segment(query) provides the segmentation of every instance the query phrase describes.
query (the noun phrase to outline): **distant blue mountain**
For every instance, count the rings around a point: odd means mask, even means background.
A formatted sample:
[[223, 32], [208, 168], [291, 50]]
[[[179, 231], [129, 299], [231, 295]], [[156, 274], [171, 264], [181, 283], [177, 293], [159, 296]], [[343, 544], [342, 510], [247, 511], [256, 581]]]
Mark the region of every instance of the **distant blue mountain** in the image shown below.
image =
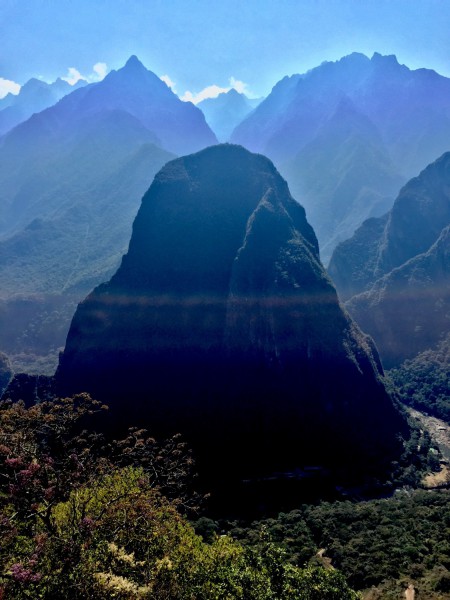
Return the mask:
[[[107, 278], [117, 267], [130, 239], [131, 227], [142, 196], [158, 170], [178, 152], [197, 150], [217, 141], [200, 110], [190, 103], [182, 102], [156, 75], [145, 68], [136, 57], [131, 57], [123, 68], [109, 73], [103, 81], [84, 86], [61, 99], [57, 104], [33, 116], [0, 139], [0, 297], [6, 304], [0, 312], [0, 328], [8, 339], [0, 333], [0, 348], [10, 354], [14, 365], [14, 355], [29, 344], [28, 352], [36, 352], [41, 342], [27, 331], [31, 324], [43, 321], [29, 310], [30, 317], [21, 330], [8, 327], [20, 316], [21, 307], [11, 299], [19, 293], [23, 299], [38, 294], [36, 309], [43, 316], [49, 306], [55, 307], [54, 297], [63, 294], [71, 306], [92, 286]], [[58, 342], [62, 346], [71, 315], [60, 303], [54, 311], [64, 314], [65, 324]], [[42, 293], [48, 299], [42, 304]], [[51, 341], [56, 355], [55, 342]]]
[[362, 54], [354, 53], [336, 62], [327, 62], [304, 74], [286, 77], [275, 86], [270, 94], [233, 132], [231, 140], [268, 155], [286, 177], [293, 193], [304, 206], [318, 236], [323, 260], [327, 260], [338, 242], [351, 236], [358, 225], [368, 216], [378, 216], [391, 206], [402, 184], [450, 148], [450, 80], [427, 69], [411, 70], [397, 62], [395, 56], [382, 56], [376, 52], [371, 59]]
[[244, 94], [238, 92], [233, 88], [227, 92], [220, 94], [215, 98], [209, 98], [202, 101], [197, 105], [203, 112], [207, 122], [216, 135], [219, 141], [224, 142], [228, 141], [235, 127], [260, 103], [262, 99], [250, 99]]
[[57, 103], [61, 98], [86, 84], [82, 79], [73, 86], [60, 78], [50, 84], [40, 80], [33, 78], [23, 85], [17, 95], [9, 94], [0, 101], [0, 136], [6, 133], [20, 123], [26, 120], [32, 115], [41, 111]]

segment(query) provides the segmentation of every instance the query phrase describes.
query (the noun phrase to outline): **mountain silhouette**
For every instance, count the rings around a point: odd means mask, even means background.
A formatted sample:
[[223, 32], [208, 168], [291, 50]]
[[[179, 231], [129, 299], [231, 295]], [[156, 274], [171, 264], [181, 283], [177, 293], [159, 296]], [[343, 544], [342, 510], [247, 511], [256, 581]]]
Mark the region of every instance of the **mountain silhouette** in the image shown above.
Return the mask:
[[316, 237], [305, 217], [304, 209], [291, 197], [286, 183], [268, 159], [233, 145], [219, 145], [168, 163], [156, 176], [142, 203], [134, 224], [128, 252], [111, 280], [97, 287], [77, 308], [56, 376], [59, 394], [87, 391], [110, 405], [111, 420], [118, 428], [136, 420], [160, 437], [180, 431], [196, 451], [200, 471], [213, 481], [262, 476], [308, 464], [320, 464], [361, 475], [369, 460], [375, 472], [399, 450], [397, 435], [405, 427], [383, 385], [378, 358], [370, 339], [363, 335], [341, 307], [334, 288], [320, 262]]

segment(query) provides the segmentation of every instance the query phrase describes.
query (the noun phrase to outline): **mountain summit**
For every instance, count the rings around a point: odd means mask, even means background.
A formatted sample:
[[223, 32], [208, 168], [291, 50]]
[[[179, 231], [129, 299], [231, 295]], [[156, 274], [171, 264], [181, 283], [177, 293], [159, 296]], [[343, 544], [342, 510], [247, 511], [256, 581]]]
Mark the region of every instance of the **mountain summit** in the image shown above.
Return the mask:
[[[190, 103], [183, 102], [153, 73], [133, 56], [123, 68], [111, 72], [100, 82], [87, 85], [66, 96], [55, 105], [29, 118], [0, 139], [0, 299], [25, 294], [28, 299], [34, 294], [52, 295], [60, 306], [63, 296], [73, 291], [76, 303], [96, 284], [109, 278], [116, 269], [130, 239], [131, 227], [143, 194], [148, 188], [156, 172], [178, 153], [193, 152], [217, 141], [206, 122], [202, 112]], [[23, 310], [0, 311], [0, 347], [12, 358], [25, 338], [30, 354], [40, 353], [43, 344], [48, 349], [48, 334], [27, 336], [23, 328]], [[46, 317], [34, 314], [29, 322], [48, 322]], [[49, 298], [44, 314], [53, 313], [54, 301]], [[5, 321], [9, 330], [17, 330], [16, 336], [5, 338]], [[64, 343], [66, 332], [53, 349]], [[71, 306], [63, 311], [67, 319]], [[42, 296], [38, 301], [42, 307]]]
[[396, 435], [403, 425], [382, 383], [377, 355], [370, 342], [341, 309], [335, 291], [320, 262], [316, 238], [303, 209], [291, 196], [286, 183], [268, 159], [234, 145], [221, 145], [169, 162], [157, 175], [144, 198], [134, 224], [128, 252], [112, 280], [96, 288], [76, 310], [56, 379], [62, 395], [85, 390], [111, 405], [111, 415], [120, 425], [138, 420], [160, 436], [182, 431], [197, 453], [200, 471], [216, 481], [247, 475], [265, 475], [310, 463], [364, 471], [371, 460], [374, 471], [397, 449]]
[[[450, 134], [450, 79], [426, 69], [411, 70], [398, 62], [395, 56], [386, 56], [376, 53], [370, 58], [358, 53], [354, 53], [335, 62], [326, 62], [304, 74], [286, 77], [277, 84], [269, 95], [233, 132], [231, 141], [243, 145], [252, 151], [262, 152], [271, 158], [286, 178], [294, 195], [301, 199], [318, 237], [323, 260], [327, 262], [338, 242], [348, 239], [365, 219], [380, 216], [391, 207], [402, 185], [448, 149]], [[342, 111], [343, 101], [353, 110]]]

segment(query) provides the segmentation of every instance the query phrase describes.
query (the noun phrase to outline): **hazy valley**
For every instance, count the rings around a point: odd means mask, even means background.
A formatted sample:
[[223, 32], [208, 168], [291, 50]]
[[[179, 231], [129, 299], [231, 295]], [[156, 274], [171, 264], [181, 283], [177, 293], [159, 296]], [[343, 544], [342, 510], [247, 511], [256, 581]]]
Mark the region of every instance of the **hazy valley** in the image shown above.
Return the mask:
[[67, 86], [60, 80], [50, 85], [32, 79], [18, 95], [0, 100], [0, 329], [0, 443], [3, 555], [7, 568], [0, 576], [0, 598], [93, 598], [222, 598], [356, 600], [399, 599], [410, 582], [424, 599], [450, 599], [449, 457], [438, 433], [450, 426], [450, 80], [429, 69], [410, 69], [392, 56], [352, 54], [280, 80], [265, 99], [252, 99], [233, 88], [195, 104], [185, 101], [134, 56], [99, 82]]

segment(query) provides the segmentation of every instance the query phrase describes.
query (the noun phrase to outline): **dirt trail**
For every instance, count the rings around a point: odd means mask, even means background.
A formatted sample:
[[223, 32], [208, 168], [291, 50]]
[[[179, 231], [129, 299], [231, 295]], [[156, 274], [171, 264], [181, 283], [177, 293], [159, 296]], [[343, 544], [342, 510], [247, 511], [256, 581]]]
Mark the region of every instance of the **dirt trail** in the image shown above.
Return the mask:
[[413, 585], [411, 584], [409, 584], [407, 589], [405, 591], [405, 596], [406, 600], [415, 600], [415, 590]]

